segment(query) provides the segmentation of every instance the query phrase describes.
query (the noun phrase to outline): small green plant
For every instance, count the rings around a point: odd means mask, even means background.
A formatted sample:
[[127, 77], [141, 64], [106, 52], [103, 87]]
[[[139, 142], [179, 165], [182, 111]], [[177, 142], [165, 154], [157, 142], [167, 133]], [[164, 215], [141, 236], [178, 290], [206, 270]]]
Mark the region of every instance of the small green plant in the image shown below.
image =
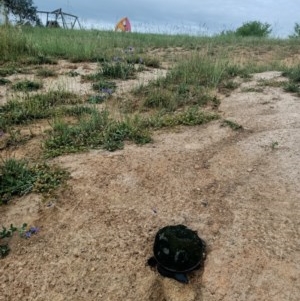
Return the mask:
[[[33, 235], [38, 233], [40, 228], [31, 226], [27, 231], [27, 224], [23, 222], [23, 225], [19, 227], [15, 227], [12, 223], [10, 226], [11, 227], [7, 229], [6, 227], [2, 226], [2, 230], [0, 232], [0, 240], [3, 239], [7, 239], [12, 237], [14, 233], [14, 232], [18, 231], [20, 236], [20, 237], [28, 239], [29, 238]], [[1, 242], [0, 247], [0, 259], [5, 257], [9, 254], [10, 250], [8, 243], [4, 243], [3, 245]]]
[[70, 71], [66, 74], [71, 77], [76, 77], [80, 75], [81, 74], [76, 71], [72, 70], [73, 71]]
[[7, 79], [0, 77], [0, 86], [3, 85], [1, 86], [6, 85], [10, 83], [11, 83], [11, 81]]
[[0, 248], [0, 259], [5, 257], [9, 254], [10, 250], [9, 246], [7, 245], [9, 244], [4, 244], [3, 246], [1, 243]]
[[136, 72], [134, 65], [135, 64], [130, 64], [126, 62], [118, 61], [116, 62], [106, 62], [102, 63], [102, 75], [105, 77], [117, 79], [121, 79], [126, 80], [134, 77]]
[[58, 168], [48, 166], [47, 164], [38, 164], [33, 166], [29, 166], [27, 162], [10, 158], [11, 159], [4, 160], [0, 166], [0, 204], [5, 204], [14, 196], [21, 196], [26, 194], [32, 191], [41, 192], [50, 192], [60, 185], [66, 179], [68, 175], [65, 171]]
[[263, 79], [258, 81], [258, 86], [264, 87], [262, 86], [275, 87], [281, 87], [285, 84], [284, 83], [283, 81], [273, 80], [275, 79], [271, 80], [267, 80]]
[[[72, 93], [64, 91], [51, 91], [44, 94], [39, 94], [26, 96], [24, 100], [10, 100], [4, 105], [0, 107], [0, 128], [4, 129], [10, 126], [29, 122], [33, 120], [45, 118], [50, 117], [57, 115], [60, 111], [56, 108], [59, 106], [71, 104], [77, 104], [81, 102], [78, 96]], [[63, 112], [68, 112], [67, 108]]]
[[161, 111], [152, 116], [148, 118], [143, 119], [139, 121], [140, 127], [150, 128], [154, 129], [158, 129], [168, 127], [172, 127], [180, 125], [191, 126], [197, 125], [201, 125], [217, 119], [220, 117], [216, 114], [214, 114], [201, 111], [198, 106], [194, 106], [187, 109], [182, 112], [172, 113], [172, 114]]
[[26, 80], [15, 83], [15, 84], [12, 85], [12, 89], [16, 91], [25, 91], [23, 92], [30, 91], [35, 91], [43, 87], [41, 82], [37, 82]]
[[227, 80], [219, 84], [218, 88], [219, 92], [225, 94], [225, 95], [229, 95], [231, 91], [236, 89], [238, 88], [240, 84], [232, 80]]
[[45, 148], [46, 156], [53, 157], [66, 153], [72, 153], [82, 151], [91, 148], [101, 147], [111, 151], [122, 148], [125, 140], [130, 140], [139, 143], [145, 143], [151, 140], [146, 129], [139, 127], [129, 119], [121, 121], [116, 121], [109, 117], [108, 111], [104, 111], [100, 112], [96, 111], [87, 118], [81, 118], [78, 124], [70, 125], [62, 121], [56, 121], [53, 126], [53, 130], [49, 133], [49, 137], [45, 140]]
[[31, 169], [35, 175], [35, 180], [34, 185], [32, 191], [40, 193], [48, 193], [48, 194], [52, 192], [64, 182], [68, 179], [69, 175], [70, 174], [66, 171], [56, 166], [50, 166], [45, 163], [41, 163], [43, 164], [38, 164], [34, 165]]
[[226, 120], [226, 119], [222, 121], [221, 126], [227, 126], [234, 130], [242, 130], [243, 128], [243, 127], [235, 122], [228, 120]]
[[260, 93], [264, 92], [264, 88], [262, 87], [246, 87], [248, 88], [243, 88], [242, 87], [241, 92], [247, 93], [251, 92], [256, 93]]
[[278, 148], [279, 144], [277, 141], [273, 141], [271, 144], [271, 149], [274, 150], [277, 148]]
[[47, 77], [53, 77], [57, 75], [56, 72], [50, 69], [42, 68], [44, 69], [39, 69], [37, 72], [37, 76], [46, 78]]
[[27, 58], [24, 62], [25, 64], [32, 65], [46, 65], [44, 64], [52, 65], [56, 65], [57, 63], [57, 61], [55, 59], [47, 57], [48, 56], [38, 55], [37, 56], [29, 58]]
[[35, 174], [28, 167], [28, 166], [24, 161], [20, 161], [15, 159], [6, 159], [0, 166], [0, 204], [7, 203], [12, 196], [16, 195], [20, 196], [26, 194], [32, 190], [34, 185], [35, 179], [36, 181]]
[[100, 92], [103, 92], [108, 94], [112, 94], [116, 89], [116, 83], [111, 81], [106, 81], [108, 80], [101, 79], [101, 80], [97, 82], [92, 85], [93, 90]]
[[[17, 232], [17, 228], [12, 225], [14, 224], [11, 224], [9, 229], [5, 228], [7, 227], [2, 226], [2, 230], [0, 232], [0, 240], [2, 239], [11, 237], [16, 230]], [[10, 250], [10, 249], [7, 243], [3, 244], [0, 244], [0, 259], [5, 257], [9, 254]]]
[[300, 83], [300, 65], [298, 65], [296, 66], [291, 68], [287, 68], [283, 73], [282, 75], [289, 78], [292, 82], [296, 83]]
[[0, 68], [0, 76], [5, 77], [16, 73], [18, 71], [14, 68]]
[[[11, 223], [10, 228], [7, 229], [6, 227], [2, 226], [2, 230], [0, 232], [0, 239], [11, 237], [16, 230], [17, 232], [17, 228], [13, 226], [13, 223], [12, 225]], [[27, 226], [26, 223], [25, 226]]]
[[287, 82], [289, 83], [285, 83], [284, 88], [283, 86], [284, 91], [294, 93], [299, 93], [300, 91], [300, 85], [297, 83], [291, 82]]
[[153, 93], [148, 93], [148, 94], [143, 103], [143, 106], [149, 108], [157, 108], [161, 109], [164, 108], [170, 110], [175, 110], [177, 106], [175, 101], [175, 97], [174, 94], [166, 89], [156, 89], [151, 92]]
[[88, 98], [87, 101], [92, 104], [98, 104], [102, 103], [107, 99], [106, 95], [102, 95], [96, 94], [98, 95], [93, 95]]
[[95, 108], [89, 106], [77, 105], [73, 105], [75, 106], [70, 106], [62, 107], [61, 110], [62, 114], [60, 115], [73, 116], [79, 117], [92, 114], [95, 112]]

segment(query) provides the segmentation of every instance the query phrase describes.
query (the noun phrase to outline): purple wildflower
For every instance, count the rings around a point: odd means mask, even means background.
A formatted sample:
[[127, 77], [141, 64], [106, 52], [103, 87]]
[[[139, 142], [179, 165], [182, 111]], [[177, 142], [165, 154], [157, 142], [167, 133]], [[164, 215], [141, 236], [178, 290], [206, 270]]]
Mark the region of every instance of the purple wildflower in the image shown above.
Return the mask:
[[103, 88], [102, 87], [101, 92], [106, 93], [109, 95], [111, 95], [113, 92], [113, 90], [108, 88]]
[[30, 232], [32, 234], [37, 234], [38, 233], [40, 229], [37, 227], [30, 227], [29, 231], [27, 232]]
[[24, 234], [25, 238], [30, 238], [32, 234], [30, 231], [26, 231]]

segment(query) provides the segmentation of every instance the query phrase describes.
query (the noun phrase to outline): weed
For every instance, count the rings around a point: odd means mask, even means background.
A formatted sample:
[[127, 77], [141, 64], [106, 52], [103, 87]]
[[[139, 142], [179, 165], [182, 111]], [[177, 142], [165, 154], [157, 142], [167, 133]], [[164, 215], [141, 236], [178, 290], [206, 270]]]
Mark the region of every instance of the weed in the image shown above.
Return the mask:
[[242, 87], [241, 92], [247, 93], [251, 92], [256, 93], [260, 93], [264, 92], [264, 88], [262, 87], [246, 87], [248, 88], [243, 88]]
[[11, 83], [11, 81], [7, 79], [0, 77], [0, 87], [2, 85], [6, 85], [10, 83]]
[[225, 95], [229, 95], [231, 93], [229, 92], [238, 88], [240, 84], [232, 80], [227, 80], [219, 84], [218, 88], [219, 92], [225, 94]]
[[101, 71], [98, 71], [95, 73], [84, 75], [81, 76], [82, 80], [87, 81], [91, 81], [95, 82], [99, 80], [99, 81], [103, 81], [103, 76]]
[[7, 245], [9, 244], [3, 244], [5, 245], [0, 245], [0, 258], [3, 258], [9, 254], [10, 250], [9, 246]]
[[98, 104], [103, 103], [106, 99], [107, 98], [106, 95], [101, 95], [97, 94], [99, 95], [93, 95], [89, 97], [87, 101], [92, 104]]
[[20, 129], [8, 129], [7, 133], [9, 134], [9, 137], [6, 142], [5, 147], [16, 146], [22, 144], [23, 144], [31, 138], [33, 137], [33, 135], [27, 136], [22, 135]]
[[[37, 234], [39, 232], [39, 228], [31, 226], [27, 231], [26, 229], [28, 224], [24, 223], [23, 224], [23, 225], [19, 227], [15, 227], [12, 223], [10, 226], [11, 227], [7, 229], [6, 227], [2, 226], [2, 230], [0, 232], [0, 240], [4, 238], [7, 242], [7, 239], [12, 237], [14, 233], [14, 232], [18, 231], [21, 238], [30, 238], [33, 234]], [[8, 243], [6, 243], [0, 245], [0, 259], [5, 257], [9, 254], [10, 250]]]
[[5, 77], [16, 73], [18, 71], [14, 68], [0, 68], [0, 76]]
[[72, 70], [73, 71], [70, 71], [66, 74], [71, 77], [76, 77], [80, 75], [81, 74], [76, 71]]
[[240, 76], [242, 78], [250, 78], [251, 76], [249, 72], [250, 71], [246, 69], [248, 68], [243, 68], [237, 65], [233, 65], [229, 64], [226, 67], [226, 72], [229, 78], [230, 77], [235, 77]]
[[[14, 224], [11, 224], [9, 229], [5, 228], [7, 227], [2, 226], [2, 230], [0, 232], [0, 239], [11, 237], [16, 230], [17, 232], [17, 228], [12, 225]], [[26, 224], [25, 225], [26, 227]]]
[[105, 80], [102, 78], [101, 80], [97, 82], [92, 85], [93, 90], [100, 92], [99, 91], [103, 92], [107, 91], [108, 94], [112, 94], [115, 91], [116, 87], [116, 83], [114, 82]]
[[133, 78], [136, 72], [134, 65], [135, 64], [129, 64], [126, 62], [122, 62], [118, 61], [112, 63], [108, 62], [104, 62], [102, 65], [102, 75], [105, 77], [117, 79], [121, 79], [125, 80], [128, 79]]
[[3, 162], [0, 166], [0, 203], [7, 203], [10, 198], [15, 195], [22, 195], [26, 194], [32, 190], [36, 179], [34, 173], [28, 168], [27, 164], [23, 161], [19, 161], [15, 159], [8, 159]]
[[291, 82], [285, 83], [283, 87], [284, 91], [294, 93], [299, 93], [300, 91], [300, 84], [293, 82], [289, 81]]
[[[0, 240], [2, 239], [11, 237], [13, 234], [13, 233], [18, 229], [12, 225], [14, 224], [11, 224], [9, 229], [5, 228], [7, 227], [2, 226], [2, 230], [0, 232]], [[10, 250], [10, 249], [7, 243], [0, 245], [0, 259], [3, 258], [9, 254]]]
[[282, 81], [273, 80], [275, 79], [271, 80], [267, 80], [261, 79], [263, 80], [259, 80], [258, 85], [259, 86], [277, 87], [281, 87], [286, 83]]
[[279, 143], [276, 141], [275, 141], [271, 143], [271, 149], [274, 150], [277, 148], [278, 148]]
[[32, 167], [31, 168], [35, 175], [36, 179], [34, 183], [33, 189], [32, 191], [40, 193], [50, 193], [53, 191], [68, 179], [69, 175], [69, 173], [62, 169], [56, 166], [50, 166], [45, 163], [41, 163], [43, 164], [37, 164]]
[[234, 130], [242, 130], [243, 128], [244, 127], [240, 125], [235, 122], [228, 120], [227, 121], [226, 119], [222, 121], [221, 126], [227, 126]]
[[219, 118], [219, 116], [215, 114], [203, 112], [196, 106], [195, 107], [191, 107], [182, 112], [180, 112], [173, 114], [166, 113], [162, 111], [150, 117], [140, 121], [141, 126], [147, 128], [160, 129], [160, 128], [177, 126], [180, 125], [184, 125], [188, 126], [205, 124], [211, 121]]
[[101, 147], [111, 151], [117, 149], [123, 148], [123, 144], [124, 140], [131, 140], [137, 143], [145, 143], [150, 141], [150, 138], [147, 132], [143, 128], [139, 128], [133, 123], [131, 123], [129, 119], [124, 121], [116, 121], [110, 118], [107, 111], [100, 112], [96, 111], [87, 118], [81, 118], [78, 124], [73, 125], [69, 125], [61, 121], [56, 121], [53, 126], [53, 130], [49, 135], [45, 142], [45, 151], [47, 157], [54, 157], [66, 153], [72, 153], [82, 151], [91, 148]]
[[10, 158], [11, 159], [4, 160], [0, 166], [0, 203], [6, 203], [14, 196], [21, 196], [26, 194], [32, 191], [41, 192], [50, 192], [62, 183], [67, 177], [67, 173], [60, 169], [48, 166], [47, 164], [38, 164], [31, 167], [29, 165], [27, 162]]
[[16, 91], [25, 91], [23, 92], [30, 91], [35, 91], [41, 88], [42, 88], [42, 83], [38, 82], [37, 82], [26, 80], [22, 81], [20, 81], [12, 85], [12, 89]]
[[30, 96], [26, 96], [23, 101], [17, 100], [10, 100], [4, 105], [0, 107], [0, 128], [5, 129], [12, 125], [22, 124], [37, 119], [47, 118], [48, 117], [55, 116], [58, 112], [55, 108], [60, 105], [71, 104], [76, 104], [82, 101], [74, 94], [69, 92], [61, 91], [57, 91], [51, 92], [51, 91], [45, 94], [38, 94]]
[[288, 68], [284, 71], [282, 75], [289, 78], [292, 82], [297, 83], [299, 83], [300, 81], [300, 65], [296, 66], [292, 68]]
[[26, 59], [23, 63], [30, 65], [46, 65], [44, 64], [52, 65], [56, 65], [57, 63], [58, 62], [54, 59], [50, 58], [46, 56], [40, 55], [37, 56], [29, 58]]
[[56, 72], [50, 69], [46, 69], [42, 68], [44, 69], [39, 69], [37, 72], [37, 76], [46, 78], [47, 77], [53, 77], [57, 75]]
[[95, 111], [95, 109], [88, 106], [76, 105], [72, 106], [69, 106], [61, 108], [61, 110], [62, 114], [60, 115], [75, 116], [79, 117], [81, 116], [93, 114]]
[[174, 94], [166, 89], [156, 89], [151, 92], [153, 93], [146, 93], [148, 94], [143, 103], [143, 106], [149, 108], [157, 108], [161, 109], [163, 108], [167, 109], [171, 111], [175, 110], [177, 107], [175, 100]]

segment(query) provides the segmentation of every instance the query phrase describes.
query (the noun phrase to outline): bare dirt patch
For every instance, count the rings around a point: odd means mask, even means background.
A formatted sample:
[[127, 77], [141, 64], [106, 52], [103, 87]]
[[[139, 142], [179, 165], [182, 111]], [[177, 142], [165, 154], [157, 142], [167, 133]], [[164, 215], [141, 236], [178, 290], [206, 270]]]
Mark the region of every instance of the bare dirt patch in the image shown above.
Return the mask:
[[[298, 301], [300, 293], [300, 233], [299, 213], [300, 177], [299, 163], [300, 147], [300, 99], [284, 92], [282, 88], [265, 87], [263, 93], [243, 92], [246, 83], [228, 97], [223, 98], [219, 109], [222, 117], [242, 125], [245, 130], [233, 131], [230, 127], [221, 127], [221, 121], [216, 121], [204, 126], [184, 127], [156, 132], [153, 143], [140, 147], [128, 143], [123, 150], [112, 153], [98, 150], [56, 158], [53, 162], [67, 169], [72, 174], [67, 186], [55, 197], [46, 201], [32, 194], [0, 207], [1, 224], [13, 223], [19, 225], [25, 222], [41, 227], [41, 231], [30, 239], [24, 240], [16, 236], [11, 243], [11, 254], [0, 262], [0, 300], [153, 300], [157, 301], [194, 300], [247, 300]], [[155, 235], [159, 228], [170, 224], [184, 224], [193, 229], [207, 242], [209, 251], [203, 272], [193, 271], [188, 286], [163, 277], [146, 265], [146, 261], [152, 254], [152, 246]], [[277, 73], [258, 75], [270, 78], [278, 77]], [[257, 82], [257, 75], [251, 83]]]

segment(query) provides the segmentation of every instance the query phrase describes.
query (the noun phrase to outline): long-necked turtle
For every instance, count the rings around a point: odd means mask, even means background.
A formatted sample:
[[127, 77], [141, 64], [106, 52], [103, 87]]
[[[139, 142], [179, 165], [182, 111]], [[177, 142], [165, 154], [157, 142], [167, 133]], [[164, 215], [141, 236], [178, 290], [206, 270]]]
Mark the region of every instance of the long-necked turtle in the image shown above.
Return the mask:
[[206, 246], [205, 242], [197, 235], [197, 232], [190, 229], [183, 225], [177, 225], [173, 226], [167, 226], [159, 230], [156, 235], [153, 248], [154, 256], [148, 259], [148, 264], [153, 267], [156, 266], [159, 273], [163, 276], [176, 279], [178, 281], [184, 283], [188, 283], [187, 273], [199, 268], [202, 266], [205, 258]]

